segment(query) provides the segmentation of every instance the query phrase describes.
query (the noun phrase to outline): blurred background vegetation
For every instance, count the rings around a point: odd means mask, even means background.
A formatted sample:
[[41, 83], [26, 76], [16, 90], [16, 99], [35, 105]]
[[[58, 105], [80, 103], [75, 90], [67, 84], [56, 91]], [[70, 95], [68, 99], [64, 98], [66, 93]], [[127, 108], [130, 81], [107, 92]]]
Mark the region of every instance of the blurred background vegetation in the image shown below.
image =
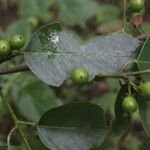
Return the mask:
[[[100, 35], [119, 30], [122, 28], [122, 20], [123, 0], [0, 0], [0, 37], [10, 40], [11, 35], [19, 33], [24, 35], [26, 39], [26, 46], [30, 38], [32, 33], [39, 27], [43, 25], [59, 21], [68, 30], [73, 33], [82, 41], [84, 41], [89, 38], [96, 35]], [[107, 80], [103, 80], [98, 83], [90, 83], [82, 87], [73, 85], [69, 79], [59, 88], [50, 87], [39, 80], [31, 73], [18, 73], [10, 75], [0, 76], [0, 85], [4, 91], [8, 96], [9, 101], [11, 102], [19, 117], [25, 120], [32, 121], [37, 123], [41, 115], [49, 109], [60, 105], [72, 102], [83, 102], [85, 101], [95, 103], [103, 108], [108, 119], [108, 124], [111, 124], [114, 117], [114, 105], [116, 97], [120, 87], [118, 81], [109, 79]], [[146, 135], [139, 120], [138, 111], [133, 118], [132, 125], [129, 130], [128, 134], [124, 137], [124, 135], [118, 135], [125, 130], [116, 127], [116, 132], [113, 137], [109, 138], [106, 145], [104, 140], [103, 146], [103, 150], [146, 150], [145, 145], [148, 144]], [[5, 148], [7, 134], [13, 126], [13, 123], [9, 114], [0, 98], [0, 150]], [[26, 135], [30, 140], [30, 142], [34, 150], [45, 150], [48, 148], [45, 148], [37, 137], [35, 129], [31, 127], [25, 127]], [[150, 1], [147, 0], [145, 9], [142, 13], [144, 17], [144, 22], [141, 29], [148, 34], [150, 31]], [[0, 69], [15, 66], [19, 64], [24, 64], [24, 60], [22, 57], [18, 57], [10, 61], [1, 65]], [[12, 148], [15, 150], [23, 148], [25, 146], [22, 144], [18, 133], [14, 133], [11, 143], [18, 146]], [[129, 31], [134, 35], [138, 34], [132, 32], [137, 29], [133, 26], [129, 26]]]

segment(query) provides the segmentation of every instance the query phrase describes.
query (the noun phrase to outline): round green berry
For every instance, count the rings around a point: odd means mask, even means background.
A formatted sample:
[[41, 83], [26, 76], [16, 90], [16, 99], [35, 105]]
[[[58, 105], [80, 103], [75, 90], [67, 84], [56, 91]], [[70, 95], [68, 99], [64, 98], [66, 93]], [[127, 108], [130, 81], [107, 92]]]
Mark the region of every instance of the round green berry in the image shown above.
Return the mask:
[[145, 0], [130, 0], [130, 9], [134, 12], [139, 12], [143, 9], [145, 4], [144, 1]]
[[143, 99], [146, 100], [150, 100], [150, 82], [144, 82], [146, 83], [142, 83], [140, 86], [140, 93]]
[[88, 82], [89, 77], [89, 73], [88, 72], [85, 68], [81, 67], [73, 69], [72, 73], [71, 74], [71, 80], [76, 84], [82, 85]]
[[11, 47], [9, 43], [10, 42], [8, 42], [5, 40], [0, 40], [0, 56], [3, 56], [1, 57], [8, 55], [11, 51]]
[[133, 96], [128, 96], [124, 98], [122, 102], [122, 108], [125, 112], [129, 113], [133, 113], [137, 110], [138, 106], [137, 102]]
[[37, 17], [32, 16], [27, 18], [28, 23], [32, 25], [33, 27], [37, 27], [38, 23], [38, 21]]
[[13, 36], [12, 36], [10, 40], [10, 44], [13, 49], [18, 49], [18, 50], [24, 46], [25, 42], [24, 36], [20, 35], [21, 34], [17, 34]]

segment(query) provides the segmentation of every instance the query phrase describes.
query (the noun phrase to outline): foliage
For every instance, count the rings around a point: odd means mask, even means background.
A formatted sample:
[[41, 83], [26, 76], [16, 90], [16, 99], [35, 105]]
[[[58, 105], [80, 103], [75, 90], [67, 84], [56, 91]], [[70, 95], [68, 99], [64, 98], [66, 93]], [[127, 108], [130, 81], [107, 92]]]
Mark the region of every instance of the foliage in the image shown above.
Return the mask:
[[[77, 150], [95, 150], [126, 149], [132, 150], [149, 149], [149, 145], [142, 144], [150, 141], [150, 102], [141, 97], [141, 83], [150, 81], [150, 41], [149, 34], [142, 31], [149, 31], [149, 23], [147, 22], [142, 26], [142, 11], [135, 15], [127, 6], [126, 1], [124, 1], [124, 11], [123, 26], [120, 18], [122, 11], [117, 5], [91, 0], [26, 0], [14, 1], [6, 0], [12, 5], [17, 5], [18, 10], [16, 19], [9, 25], [4, 28], [6, 32], [1, 32], [1, 23], [0, 26], [0, 40], [4, 39], [11, 44], [11, 53], [3, 55], [0, 59], [1, 68], [0, 71], [0, 85], [2, 88], [0, 91], [0, 149], [19, 150], [23, 149], [32, 150], [32, 149], [43, 150], [51, 149], [58, 150], [64, 150], [68, 149]], [[74, 85], [71, 74], [75, 68], [82, 68], [87, 74], [85, 85]], [[138, 111], [134, 114], [124, 110], [122, 104], [124, 100], [128, 95], [132, 95], [137, 103], [138, 107]], [[25, 40], [25, 45], [13, 48], [11, 40], [13, 36], [20, 34]], [[5, 1], [0, 1], [1, 6], [7, 7]], [[150, 96], [148, 87], [146, 96], [149, 101]], [[6, 132], [3, 126], [9, 127]], [[8, 121], [11, 115], [13, 121]], [[11, 114], [7, 116], [7, 110]], [[13, 43], [17, 42], [14, 38]], [[144, 128], [141, 129], [141, 123]], [[137, 15], [141, 19], [139, 21]], [[44, 24], [44, 26], [38, 27]], [[20, 73], [27, 71], [26, 73]], [[100, 34], [107, 33], [103, 35]]]

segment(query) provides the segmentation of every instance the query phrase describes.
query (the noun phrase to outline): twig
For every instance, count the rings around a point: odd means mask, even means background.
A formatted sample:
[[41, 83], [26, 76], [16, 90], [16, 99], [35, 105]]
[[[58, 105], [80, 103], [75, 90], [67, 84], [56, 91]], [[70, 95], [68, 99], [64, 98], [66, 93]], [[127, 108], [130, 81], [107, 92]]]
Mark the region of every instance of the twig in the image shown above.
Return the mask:
[[19, 66], [5, 69], [0, 69], [0, 75], [2, 75], [14, 73], [21, 72], [30, 71], [29, 67], [25, 65], [21, 65], [23, 66]]
[[126, 4], [126, 0], [123, 0], [123, 28], [125, 32], [126, 28], [126, 6], [127, 8]]
[[139, 40], [143, 40], [149, 38], [150, 38], [150, 34], [143, 34], [139, 36], [136, 38]]
[[9, 111], [12, 117], [15, 124], [15, 127], [18, 128], [19, 131], [23, 139], [26, 146], [27, 150], [32, 150], [26, 138], [22, 129], [23, 128], [19, 126], [18, 123], [18, 119], [16, 115], [11, 106], [7, 100], [6, 96], [0, 91], [0, 95], [2, 99], [5, 103], [8, 108]]
[[10, 148], [11, 144], [10, 141], [11, 143], [11, 137], [12, 135], [18, 127], [16, 126], [12, 128], [7, 137], [7, 142], [8, 150], [12, 149]]
[[[144, 74], [150, 74], [150, 69], [145, 70], [130, 72], [121, 73], [107, 74], [100, 74], [95, 77], [95, 80], [98, 80], [102, 78], [120, 78], [127, 79], [127, 77], [132, 76], [136, 76]], [[10, 74], [13, 73], [22, 72], [31, 71], [28, 66], [24, 65], [20, 66], [14, 67], [13, 68], [1, 69], [0, 71], [0, 75]]]
[[26, 125], [35, 126], [36, 128], [37, 125], [36, 124], [32, 122], [22, 121], [20, 121], [19, 119], [18, 124], [22, 125]]
[[1, 64], [19, 55], [23, 55], [19, 52], [18, 54], [18, 52], [10, 55], [9, 55], [6, 57], [0, 59], [0, 64]]
[[118, 73], [114, 74], [100, 74], [95, 77], [95, 80], [98, 80], [102, 78], [120, 78], [127, 79], [127, 77], [132, 76], [136, 76], [144, 74], [150, 74], [150, 69], [145, 70], [131, 72], [121, 73], [116, 74]]

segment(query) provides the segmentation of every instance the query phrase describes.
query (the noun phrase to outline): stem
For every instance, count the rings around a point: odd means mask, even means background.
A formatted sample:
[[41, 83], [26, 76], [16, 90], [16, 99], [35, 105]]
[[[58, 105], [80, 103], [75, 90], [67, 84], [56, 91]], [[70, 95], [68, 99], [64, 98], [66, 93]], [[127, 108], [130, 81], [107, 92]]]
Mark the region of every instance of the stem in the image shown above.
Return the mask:
[[14, 133], [17, 128], [16, 126], [12, 128], [7, 137], [7, 142], [8, 150], [10, 150], [11, 141], [11, 137], [13, 133]]
[[1, 59], [0, 60], [0, 64], [1, 64], [19, 55], [21, 55], [21, 53], [20, 52], [16, 52], [16, 53], [9, 55], [8, 56]]
[[[102, 78], [120, 78], [127, 79], [129, 75], [130, 76], [136, 76], [144, 74], [150, 74], [150, 69], [145, 70], [130, 72], [122, 73], [106, 74], [100, 74], [95, 77], [95, 80], [98, 80]], [[23, 66], [19, 66], [11, 68], [5, 69], [1, 69], [0, 71], [0, 75], [2, 75], [14, 73], [20, 72], [31, 71], [28, 66], [24, 65]]]
[[18, 124], [27, 125], [36, 126], [34, 127], [38, 126], [34, 123], [32, 122], [21, 121], [19, 119]]
[[137, 37], [138, 40], [143, 40], [149, 38], [150, 38], [150, 34], [148, 32], [147, 34], [143, 34]]
[[125, 76], [136, 76], [146, 74], [150, 74], [150, 69], [145, 69], [147, 70], [136, 71], [132, 72], [124, 73]]
[[21, 65], [23, 66], [19, 66], [11, 68], [4, 69], [0, 69], [0, 75], [8, 74], [20, 72], [30, 71], [29, 67], [25, 65]]
[[126, 30], [126, 0], [123, 0], [123, 28], [125, 32]]
[[137, 86], [137, 85], [130, 81], [129, 84], [134, 88], [137, 90], [141, 89]]
[[129, 95], [132, 95], [131, 88], [130, 84], [128, 84], [128, 91]]
[[18, 128], [19, 131], [23, 139], [26, 146], [27, 150], [31, 150], [31, 148], [24, 134], [22, 129], [18, 124], [18, 119], [16, 115], [11, 106], [7, 100], [6, 97], [2, 92], [3, 91], [0, 91], [0, 95], [2, 99], [5, 103], [8, 108], [9, 111], [12, 117], [15, 124], [15, 127]]
[[30, 146], [28, 141], [27, 140], [22, 128], [19, 126], [18, 125], [18, 129], [23, 139], [26, 146], [27, 150], [32, 150]]
[[144, 74], [150, 74], [150, 69], [145, 70], [131, 72], [122, 73], [110, 74], [100, 74], [95, 77], [95, 80], [98, 80], [102, 78], [120, 78], [127, 79], [127, 77], [132, 76], [136, 76]]
[[123, 72], [128, 69], [129, 65], [136, 63], [138, 62], [135, 60], [131, 60], [129, 61], [125, 64], [123, 66], [121, 70], [121, 72]]
[[17, 126], [17, 122], [18, 120], [15, 113], [14, 112], [11, 106], [7, 100], [4, 94], [0, 91], [0, 95], [2, 99], [5, 103], [12, 117], [15, 124], [15, 126]]

